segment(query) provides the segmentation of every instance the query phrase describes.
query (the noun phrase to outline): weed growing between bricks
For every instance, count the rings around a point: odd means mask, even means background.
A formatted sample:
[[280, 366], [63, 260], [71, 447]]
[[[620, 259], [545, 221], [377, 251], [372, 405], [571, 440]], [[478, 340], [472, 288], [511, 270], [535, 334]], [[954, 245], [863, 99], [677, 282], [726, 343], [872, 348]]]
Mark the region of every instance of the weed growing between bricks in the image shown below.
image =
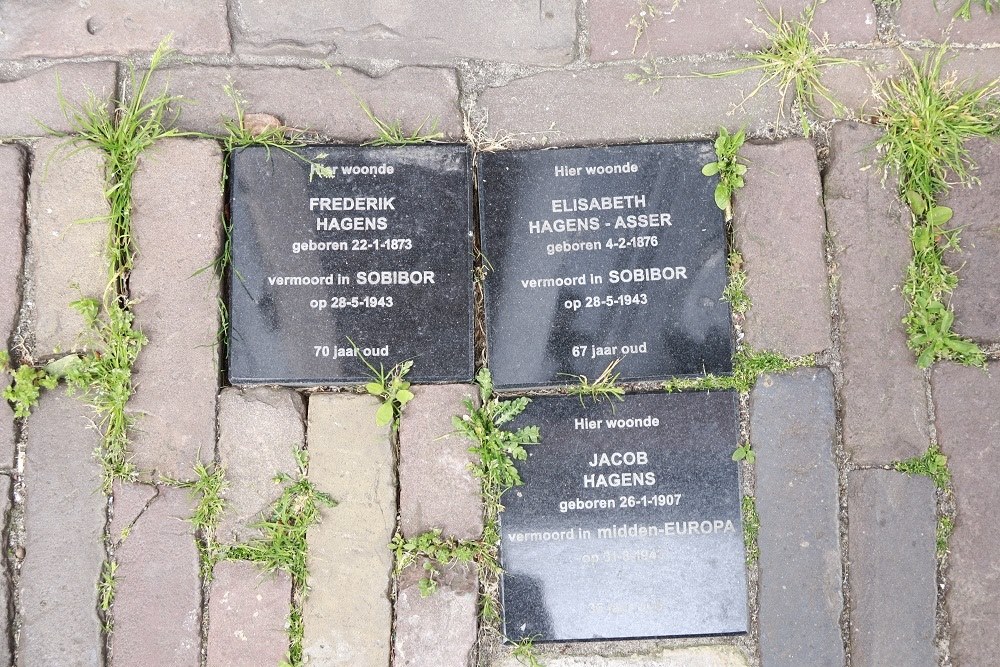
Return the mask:
[[720, 127], [719, 134], [714, 143], [717, 161], [706, 164], [702, 170], [703, 175], [710, 176], [718, 175], [719, 180], [714, 193], [715, 204], [724, 212], [726, 222], [732, 221], [732, 196], [735, 191], [744, 187], [745, 183], [743, 178], [747, 171], [747, 166], [738, 161], [738, 152], [745, 142], [746, 136], [744, 128], [731, 135], [724, 127]]
[[[925, 476], [931, 479], [949, 507], [954, 507], [954, 495], [951, 483], [951, 473], [947, 465], [947, 458], [940, 450], [938, 444], [932, 444], [923, 455], [893, 463], [893, 469], [911, 475], [918, 475]], [[948, 541], [954, 528], [954, 517], [946, 513], [938, 512], [936, 535], [936, 548], [938, 557], [942, 559], [948, 555]]]
[[167, 478], [163, 482], [177, 487], [188, 489], [197, 500], [194, 514], [188, 519], [195, 528], [203, 580], [207, 582], [212, 580], [214, 566], [225, 553], [225, 549], [216, 541], [215, 534], [225, 506], [222, 495], [228, 485], [225, 479], [225, 468], [215, 464], [208, 466], [199, 462], [194, 467], [195, 479], [191, 481], [178, 480]]
[[413, 360], [407, 360], [396, 364], [388, 370], [380, 363], [377, 369], [361, 352], [355, 342], [348, 337], [350, 343], [359, 359], [368, 369], [370, 380], [364, 385], [367, 393], [379, 399], [382, 403], [376, 412], [376, 425], [380, 427], [391, 425], [394, 433], [398, 432], [402, 409], [415, 397], [410, 389], [411, 383], [404, 379], [413, 366]]
[[[434, 593], [438, 569], [454, 562], [475, 564], [478, 569], [480, 586], [481, 646], [500, 639], [499, 579], [502, 573], [498, 556], [500, 540], [498, 517], [503, 510], [502, 496], [508, 490], [523, 483], [513, 461], [527, 459], [526, 446], [540, 443], [540, 432], [538, 426], [525, 426], [513, 431], [503, 427], [524, 411], [532, 399], [525, 397], [502, 400], [494, 394], [490, 371], [484, 367], [476, 376], [481, 406], [477, 408], [472, 400], [465, 400], [466, 415], [452, 417], [452, 422], [457, 432], [475, 444], [470, 449], [480, 461], [472, 467], [474, 475], [480, 479], [484, 506], [484, 528], [480, 540], [459, 540], [442, 536], [440, 530], [432, 530], [408, 539], [397, 533], [390, 545], [396, 554], [396, 575], [421, 559], [426, 559], [426, 575], [419, 584], [422, 596]], [[514, 649], [524, 654], [518, 659], [530, 659], [532, 665], [538, 665], [529, 643], [521, 642]]]
[[261, 537], [241, 544], [223, 545], [216, 540], [215, 534], [225, 506], [222, 494], [227, 485], [224, 468], [197, 464], [195, 470], [197, 478], [193, 481], [166, 479], [165, 483], [189, 490], [197, 499], [196, 512], [188, 519], [196, 527], [202, 574], [205, 581], [210, 581], [216, 564], [223, 560], [237, 560], [255, 563], [270, 574], [282, 569], [292, 577], [292, 598], [289, 619], [289, 649], [287, 665], [297, 667], [303, 664], [303, 645], [304, 630], [302, 604], [307, 593], [307, 530], [322, 520], [321, 509], [336, 507], [336, 501], [307, 478], [308, 456], [307, 451], [296, 449], [295, 454], [299, 470], [296, 477], [283, 473], [276, 473], [275, 482], [284, 485], [282, 494], [274, 503], [268, 515], [254, 526], [261, 531]]
[[322, 508], [336, 507], [336, 501], [328, 494], [320, 490], [307, 478], [308, 454], [303, 450], [296, 450], [299, 469], [298, 476], [294, 478], [284, 473], [279, 473], [274, 480], [285, 485], [282, 495], [274, 504], [270, 516], [257, 525], [264, 537], [259, 539], [226, 548], [224, 558], [232, 560], [244, 560], [254, 562], [268, 572], [285, 570], [292, 578], [293, 598], [289, 621], [289, 666], [297, 667], [303, 664], [303, 646], [304, 630], [302, 603], [307, 593], [307, 530], [320, 522]]
[[[160, 140], [185, 134], [169, 127], [168, 107], [174, 99], [165, 93], [149, 96], [149, 84], [154, 72], [169, 52], [169, 40], [164, 40], [153, 53], [149, 67], [140, 79], [132, 68], [133, 95], [130, 102], [116, 101], [113, 111], [93, 94], [78, 108], [72, 108], [59, 93], [59, 103], [71, 129], [69, 133], [52, 133], [66, 138], [62, 149], [74, 151], [82, 144], [96, 146], [105, 156], [106, 197], [109, 204], [108, 226], [110, 234], [107, 246], [109, 265], [109, 281], [102, 297], [84, 296], [70, 305], [82, 316], [93, 339], [85, 355], [66, 357], [49, 365], [54, 376], [65, 378], [70, 393], [78, 394], [89, 403], [98, 416], [102, 442], [96, 454], [103, 467], [102, 491], [109, 496], [115, 481], [132, 481], [137, 475], [128, 455], [129, 432], [135, 418], [125, 410], [133, 391], [132, 369], [140, 351], [148, 340], [135, 326], [128, 291], [128, 279], [136, 253], [132, 232], [132, 186], [140, 155]], [[112, 607], [116, 583], [116, 564], [109, 549], [97, 586], [103, 629], [107, 639], [113, 627]]]
[[586, 375], [568, 375], [578, 381], [567, 389], [568, 394], [579, 398], [582, 406], [584, 397], [589, 397], [595, 403], [602, 399], [612, 400], [612, 409], [614, 409], [613, 398], [622, 401], [626, 390], [617, 384], [621, 373], [613, 372], [622, 359], [618, 358], [613, 361], [593, 380], [588, 379]]
[[944, 228], [953, 215], [951, 209], [937, 205], [937, 198], [951, 188], [953, 183], [968, 186], [974, 185], [973, 168], [964, 142], [969, 139], [994, 135], [1000, 130], [1000, 113], [993, 98], [1000, 92], [996, 81], [978, 88], [968, 88], [954, 77], [945, 78], [942, 72], [948, 48], [944, 46], [927, 56], [920, 65], [904, 54], [910, 72], [903, 77], [887, 81], [882, 90], [883, 105], [878, 119], [886, 133], [876, 144], [884, 155], [883, 164], [898, 173], [901, 199], [909, 206], [912, 219], [911, 237], [913, 258], [907, 272], [903, 290], [910, 310], [904, 320], [909, 338], [909, 346], [916, 353], [918, 366], [926, 368], [939, 359], [951, 359], [967, 365], [984, 366], [985, 355], [978, 345], [953, 331], [954, 317], [948, 298], [958, 284], [958, 274], [943, 261], [945, 249], [959, 250], [959, 230]]
[[696, 377], [676, 377], [663, 382], [662, 387], [669, 393], [680, 391], [735, 390], [741, 393], [748, 393], [754, 386], [758, 378], [765, 373], [773, 373], [815, 365], [815, 356], [811, 355], [789, 358], [775, 352], [754, 350], [746, 345], [739, 345], [733, 359], [734, 364], [732, 375], [726, 376], [719, 376], [712, 374]]
[[104, 492], [109, 493], [114, 480], [132, 480], [136, 473], [128, 458], [128, 431], [135, 419], [126, 412], [125, 406], [132, 393], [132, 367], [146, 339], [133, 325], [127, 286], [128, 275], [134, 263], [135, 251], [132, 235], [132, 185], [140, 154], [160, 140], [185, 134], [169, 127], [168, 106], [176, 99], [164, 93], [149, 98], [149, 86], [152, 75], [170, 51], [167, 39], [152, 54], [149, 68], [139, 80], [132, 70], [134, 94], [130, 103], [117, 102], [113, 111], [93, 95], [80, 108], [72, 109], [60, 95], [60, 105], [73, 131], [67, 135], [66, 147], [82, 144], [92, 144], [105, 154], [107, 189], [105, 193], [110, 205], [108, 250], [110, 263], [109, 284], [101, 301], [89, 296], [72, 304], [84, 317], [96, 338], [99, 347], [63, 369], [69, 388], [82, 395], [99, 415], [103, 441], [99, 455], [104, 469]]
[[28, 417], [32, 408], [37, 404], [42, 389], [54, 389], [58, 383], [58, 378], [49, 374], [43, 369], [37, 369], [29, 364], [22, 364], [15, 370], [10, 367], [9, 353], [5, 350], [0, 350], [0, 373], [9, 372], [12, 377], [12, 383], [2, 391], [2, 398], [12, 403], [15, 418], [24, 418]]
[[[819, 105], [823, 100], [830, 104], [836, 116], [842, 115], [847, 110], [822, 82], [823, 71], [828, 68], [847, 65], [860, 65], [859, 61], [831, 56], [829, 44], [811, 29], [816, 8], [823, 0], [814, 0], [797, 20], [785, 19], [780, 10], [776, 16], [760, 3], [771, 29], [754, 25], [754, 29], [765, 37], [769, 45], [763, 50], [745, 54], [741, 57], [754, 63], [748, 66], [709, 74], [701, 73], [697, 75], [712, 78], [720, 78], [750, 72], [760, 71], [758, 83], [736, 107], [739, 108], [769, 85], [777, 85], [783, 102], [791, 91], [793, 111], [798, 115], [803, 134], [808, 137], [810, 133], [809, 114], [821, 116]], [[775, 124], [779, 125], [784, 113], [784, 106], [779, 106]]]

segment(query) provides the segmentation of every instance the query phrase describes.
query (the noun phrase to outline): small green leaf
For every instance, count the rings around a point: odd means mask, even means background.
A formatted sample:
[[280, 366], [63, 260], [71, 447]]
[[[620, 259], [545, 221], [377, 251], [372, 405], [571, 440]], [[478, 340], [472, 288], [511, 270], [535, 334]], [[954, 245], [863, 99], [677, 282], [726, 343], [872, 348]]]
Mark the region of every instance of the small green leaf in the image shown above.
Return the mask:
[[395, 395], [396, 398], [400, 405], [404, 405], [414, 398], [414, 394], [410, 390], [406, 389], [400, 389]]
[[917, 192], [913, 190], [908, 190], [905, 194], [908, 203], [913, 214], [918, 217], [922, 216], [926, 209], [926, 204], [922, 196]]
[[720, 172], [720, 166], [718, 162], [713, 162], [705, 165], [702, 169], [702, 174], [706, 176], [712, 176]]
[[380, 427], [387, 426], [393, 421], [394, 411], [391, 402], [384, 402], [379, 407], [376, 413], [376, 425]]
[[932, 226], [939, 226], [948, 222], [953, 217], [953, 212], [951, 208], [943, 206], [934, 206], [927, 214], [927, 222]]
[[78, 367], [84, 362], [81, 358], [75, 355], [68, 355], [49, 362], [44, 368], [46, 373], [57, 378], [63, 378], [76, 367]]
[[917, 363], [920, 368], [928, 368], [934, 360], [936, 355], [936, 348], [932, 346], [923, 350], [918, 358]]
[[715, 188], [714, 197], [717, 207], [724, 211], [728, 209], [729, 205], [730, 193], [723, 183], [719, 183]]
[[376, 396], [382, 396], [385, 390], [383, 384], [376, 382], [370, 382], [366, 384], [366, 389], [369, 394]]

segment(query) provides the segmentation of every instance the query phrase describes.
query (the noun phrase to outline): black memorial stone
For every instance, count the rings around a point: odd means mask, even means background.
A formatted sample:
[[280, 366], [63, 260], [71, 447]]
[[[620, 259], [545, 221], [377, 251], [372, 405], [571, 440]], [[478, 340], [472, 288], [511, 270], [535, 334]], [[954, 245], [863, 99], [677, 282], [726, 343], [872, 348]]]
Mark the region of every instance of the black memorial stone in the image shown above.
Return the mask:
[[502, 596], [506, 634], [510, 639], [531, 638], [541, 641], [642, 638], [744, 633], [748, 624], [747, 593], [738, 464], [730, 458], [737, 442], [737, 398], [734, 392], [627, 395], [623, 403], [585, 404], [572, 397], [536, 398], [511, 426], [540, 425], [541, 444], [528, 447], [529, 458], [516, 464], [524, 483], [504, 493], [501, 519]]
[[389, 365], [408, 359], [415, 360], [410, 379], [421, 381], [468, 381], [473, 375], [471, 185], [468, 148], [457, 146], [382, 148], [314, 146], [297, 149], [299, 157], [282, 150], [254, 147], [237, 150], [230, 165], [233, 260], [229, 290], [231, 321], [229, 372], [232, 383], [310, 384], [361, 381], [368, 376], [349, 339], [354, 342], [371, 363]]
[[497, 387], [526, 387], [566, 382], [568, 374], [594, 378], [615, 359], [622, 358], [616, 369], [624, 380], [662, 379], [667, 376], [730, 372], [732, 347], [729, 304], [721, 299], [726, 281], [726, 241], [723, 215], [714, 202], [715, 179], [702, 176], [701, 166], [716, 159], [711, 142], [501, 152], [482, 155], [479, 171], [482, 248], [489, 271], [484, 283], [489, 361]]

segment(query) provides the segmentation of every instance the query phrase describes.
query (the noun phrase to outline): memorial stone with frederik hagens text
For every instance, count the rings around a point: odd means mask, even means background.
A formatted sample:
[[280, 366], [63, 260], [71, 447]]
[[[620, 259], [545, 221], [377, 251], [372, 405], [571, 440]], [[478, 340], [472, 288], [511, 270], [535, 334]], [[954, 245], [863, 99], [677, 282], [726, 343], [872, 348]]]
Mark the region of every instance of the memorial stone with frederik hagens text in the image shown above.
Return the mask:
[[358, 354], [376, 366], [414, 360], [409, 379], [417, 381], [469, 381], [473, 376], [471, 186], [469, 151], [465, 146], [420, 146], [385, 148], [310, 146], [287, 151], [256, 146], [235, 151], [231, 161], [232, 267], [230, 279], [230, 378], [233, 383], [274, 383], [296, 385], [365, 381], [369, 374]]

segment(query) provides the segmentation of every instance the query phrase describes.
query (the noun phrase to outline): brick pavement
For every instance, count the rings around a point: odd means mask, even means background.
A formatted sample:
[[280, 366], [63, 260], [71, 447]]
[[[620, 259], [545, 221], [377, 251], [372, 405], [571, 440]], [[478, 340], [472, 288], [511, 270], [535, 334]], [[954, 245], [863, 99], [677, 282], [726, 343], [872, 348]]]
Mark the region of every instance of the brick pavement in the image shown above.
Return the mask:
[[[818, 368], [766, 376], [752, 393], [744, 419], [759, 460], [744, 469], [761, 517], [759, 561], [748, 601], [755, 622], [746, 637], [580, 644], [540, 648], [542, 664], [557, 666], [731, 665], [850, 664], [989, 664], [998, 649], [991, 636], [1000, 589], [986, 556], [996, 550], [992, 466], [998, 426], [994, 422], [1000, 311], [990, 259], [996, 256], [998, 141], [970, 144], [982, 184], [947, 196], [964, 237], [962, 252], [946, 256], [961, 278], [953, 300], [959, 332], [989, 346], [990, 372], [937, 363], [927, 379], [906, 347], [900, 286], [910, 257], [907, 217], [869, 147], [875, 139], [873, 83], [902, 71], [898, 46], [951, 37], [956, 55], [946, 68], [981, 84], [997, 76], [1000, 17], [974, 4], [972, 22], [951, 19], [956, 3], [909, 0], [889, 9], [861, 0], [820, 4], [813, 30], [829, 39], [836, 55], [867, 64], [828, 68], [822, 78], [855, 120], [828, 123], [809, 139], [773, 87], [747, 98], [759, 74], [704, 77], [746, 66], [738, 53], [762, 46], [762, 12], [750, 0], [650, 2], [657, 12], [636, 41], [641, 2], [547, 0], [537, 3], [444, 2], [419, 9], [398, 1], [330, 6], [310, 0], [268, 5], [246, 0], [183, 1], [148, 7], [110, 0], [74, 4], [16, 1], [0, 6], [0, 202], [0, 335], [16, 364], [93, 346], [69, 301], [103, 294], [107, 284], [106, 162], [98, 150], [63, 151], [47, 132], [71, 129], [58, 102], [103, 104], [132, 91], [130, 66], [144, 67], [154, 46], [169, 32], [179, 53], [153, 79], [153, 89], [178, 94], [176, 124], [184, 131], [219, 134], [234, 108], [222, 87], [230, 83], [252, 112], [270, 114], [307, 136], [357, 144], [373, 135], [358, 100], [408, 128], [436, 120], [446, 139], [516, 147], [641, 142], [712, 137], [720, 125], [749, 130], [747, 188], [736, 195], [733, 232], [744, 257], [753, 307], [742, 322], [747, 344], [792, 355], [819, 353]], [[0, 506], [7, 549], [0, 585], [1, 663], [125, 665], [274, 664], [289, 657], [292, 616], [301, 611], [308, 664], [429, 665], [512, 664], [509, 653], [476, 622], [476, 573], [462, 569], [442, 574], [437, 597], [421, 598], [415, 569], [394, 580], [387, 542], [398, 529], [408, 537], [432, 527], [471, 540], [482, 530], [482, 506], [465, 443], [449, 433], [466, 386], [418, 387], [397, 434], [374, 427], [374, 398], [298, 388], [230, 388], [215, 342], [219, 288], [210, 271], [193, 275], [218, 254], [225, 208], [221, 143], [203, 136], [171, 139], [143, 154], [133, 190], [136, 264], [128, 285], [138, 325], [150, 339], [135, 366], [131, 455], [143, 483], [116, 483], [111, 499], [102, 495], [94, 412], [62, 388], [46, 392], [28, 420], [15, 420], [6, 402], [0, 409]], [[293, 451], [304, 444], [311, 454], [308, 477], [339, 501], [308, 534], [309, 589], [296, 592], [287, 573], [265, 574], [253, 562], [220, 560], [209, 583], [198, 545], [252, 541], [281, 490], [274, 473], [297, 473]], [[934, 555], [936, 513], [946, 506], [927, 480], [887, 470], [895, 460], [922, 454], [935, 437], [951, 461], [956, 515], [947, 568]], [[198, 461], [227, 469], [226, 508], [214, 533], [191, 525], [198, 498], [174, 485], [193, 478]], [[109, 611], [98, 610], [98, 579], [111, 557], [118, 567], [116, 592]], [[777, 0], [767, 6], [797, 15], [806, 2]]]

